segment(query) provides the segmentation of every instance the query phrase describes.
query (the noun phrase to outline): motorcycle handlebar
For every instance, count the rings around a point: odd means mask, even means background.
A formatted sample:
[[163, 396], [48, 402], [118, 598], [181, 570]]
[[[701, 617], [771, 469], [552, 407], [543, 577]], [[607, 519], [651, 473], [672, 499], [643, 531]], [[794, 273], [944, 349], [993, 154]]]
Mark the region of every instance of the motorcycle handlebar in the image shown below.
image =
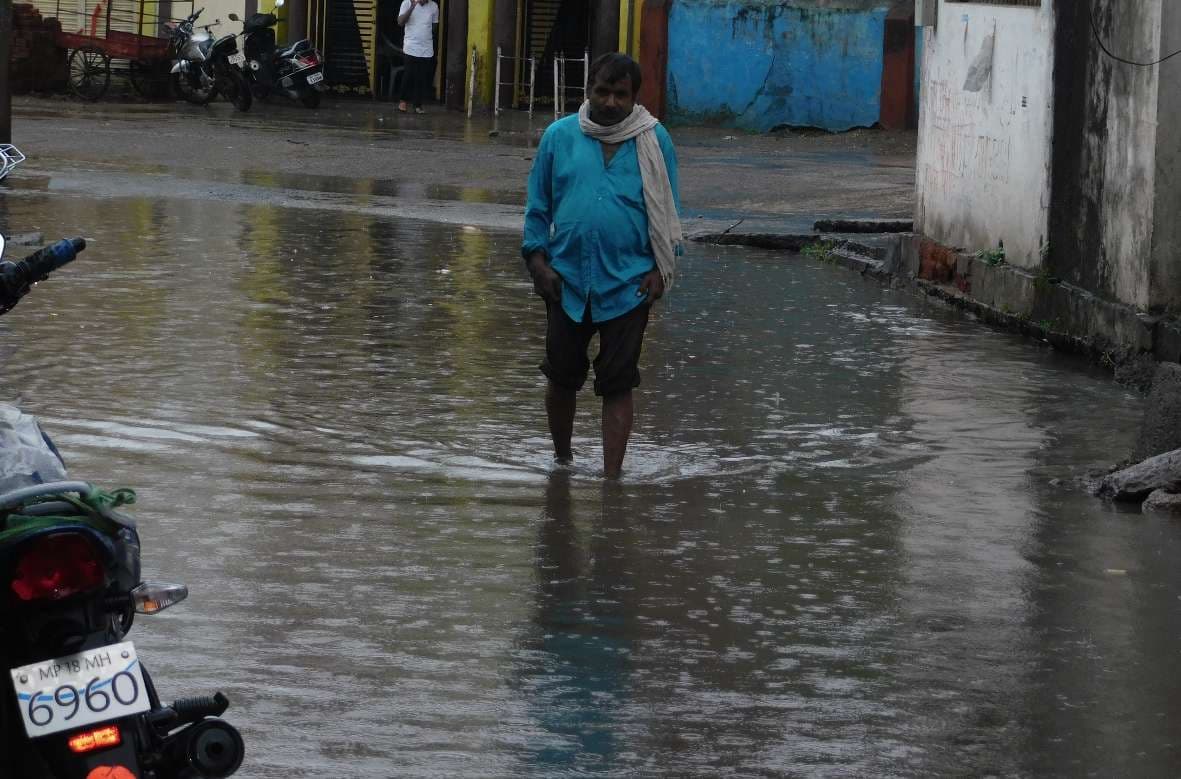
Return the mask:
[[17, 264], [18, 269], [23, 269], [27, 277], [27, 283], [33, 283], [43, 280], [52, 272], [59, 269], [75, 259], [78, 253], [85, 249], [86, 243], [83, 238], [78, 237], [61, 240], [32, 254]]
[[22, 297], [29, 292], [31, 285], [45, 279], [48, 275], [74, 260], [79, 252], [86, 247], [85, 239], [80, 238], [61, 240], [30, 255], [24, 259], [17, 262], [0, 262], [0, 314], [5, 313], [17, 304]]

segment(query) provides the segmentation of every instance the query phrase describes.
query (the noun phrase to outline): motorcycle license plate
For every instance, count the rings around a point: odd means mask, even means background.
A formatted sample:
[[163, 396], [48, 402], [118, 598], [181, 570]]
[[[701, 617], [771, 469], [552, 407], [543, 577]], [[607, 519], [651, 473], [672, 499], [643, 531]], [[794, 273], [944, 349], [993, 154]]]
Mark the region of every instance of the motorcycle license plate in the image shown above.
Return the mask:
[[27, 734], [32, 738], [112, 720], [149, 710], [150, 705], [137, 655], [132, 642], [125, 642], [11, 669], [13, 684]]
[[322, 72], [318, 73], [310, 74], [307, 78], [307, 84], [312, 85], [321, 82], [324, 78], [324, 74]]
[[240, 66], [244, 64], [246, 60], [245, 54], [240, 52], [228, 56], [228, 62], [231, 64]]

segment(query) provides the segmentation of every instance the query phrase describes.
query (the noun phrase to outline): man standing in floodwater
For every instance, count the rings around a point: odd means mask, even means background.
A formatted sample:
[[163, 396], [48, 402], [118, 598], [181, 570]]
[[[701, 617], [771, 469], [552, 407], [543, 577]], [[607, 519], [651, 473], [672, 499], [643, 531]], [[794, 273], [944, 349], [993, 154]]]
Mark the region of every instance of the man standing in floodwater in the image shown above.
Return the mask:
[[545, 300], [547, 311], [546, 349], [541, 369], [548, 379], [545, 405], [556, 457], [561, 462], [573, 461], [571, 442], [577, 395], [591, 367], [586, 353], [593, 333], [600, 334], [599, 352], [595, 359], [594, 393], [602, 398], [603, 467], [606, 478], [619, 476], [633, 422], [633, 389], [640, 384], [638, 363], [651, 307], [672, 285], [681, 239], [675, 151], [666, 129], [634, 100], [642, 82], [639, 65], [627, 55], [612, 53], [597, 58], [589, 68], [590, 95], [578, 113], [551, 124], [540, 142], [530, 175], [522, 252], [537, 294]]

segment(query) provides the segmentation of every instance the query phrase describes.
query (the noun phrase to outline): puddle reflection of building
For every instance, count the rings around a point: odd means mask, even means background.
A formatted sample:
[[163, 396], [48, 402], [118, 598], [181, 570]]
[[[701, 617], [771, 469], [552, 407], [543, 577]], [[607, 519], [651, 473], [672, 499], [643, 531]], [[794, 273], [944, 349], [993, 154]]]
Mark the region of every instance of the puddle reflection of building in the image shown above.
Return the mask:
[[1132, 393], [1113, 402], [1117, 390], [1102, 377], [1081, 380], [1038, 395], [1032, 411], [1038, 423], [1052, 432], [1051, 443], [1038, 452], [1038, 469], [1031, 479], [1031, 491], [1040, 511], [1026, 553], [1038, 568], [1030, 589], [1030, 630], [1037, 663], [1030, 663], [1025, 688], [1026, 733], [1030, 745], [1023, 769], [1027, 775], [1069, 774], [1162, 776], [1175, 775], [1181, 762], [1181, 742], [1175, 737], [1181, 717], [1181, 677], [1165, 672], [1176, 652], [1176, 636], [1181, 634], [1181, 572], [1175, 562], [1181, 554], [1181, 529], [1172, 517], [1140, 513], [1136, 507], [1098, 501], [1073, 485], [1075, 476], [1101, 468], [1132, 449], [1142, 407]]
[[[1023, 738], [1020, 706], [1024, 690], [1023, 672], [1037, 651], [1029, 633], [1030, 584], [1036, 570], [1024, 554], [1038, 512], [1026, 475], [1047, 443], [1048, 433], [1029, 412], [1048, 377], [1042, 377], [1017, 346], [972, 335], [956, 351], [933, 339], [915, 339], [904, 359], [901, 411], [915, 421], [911, 433], [928, 454], [899, 477], [906, 487], [897, 494], [894, 511], [906, 520], [899, 532], [906, 581], [899, 587], [900, 626], [892, 646], [897, 656], [897, 697], [924, 754], [915, 760], [925, 773], [1021, 773], [1021, 751], [1015, 748]], [[1011, 381], [1019, 370], [1023, 381]]]

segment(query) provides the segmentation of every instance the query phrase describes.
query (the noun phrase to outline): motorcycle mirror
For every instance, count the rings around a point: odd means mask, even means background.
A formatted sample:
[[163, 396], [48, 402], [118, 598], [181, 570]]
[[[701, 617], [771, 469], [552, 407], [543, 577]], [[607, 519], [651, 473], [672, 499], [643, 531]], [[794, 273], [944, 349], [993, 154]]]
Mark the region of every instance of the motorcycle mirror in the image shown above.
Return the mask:
[[276, 9], [283, 7], [285, 4], [285, 0], [275, 0], [274, 4]]
[[182, 584], [155, 583], [145, 582], [139, 585], [130, 592], [136, 613], [148, 615], [154, 614], [180, 602], [186, 599], [188, 595], [188, 587]]
[[237, 14], [233, 12], [232, 12], [228, 14], [228, 18], [232, 21], [236, 22], [241, 21]]

